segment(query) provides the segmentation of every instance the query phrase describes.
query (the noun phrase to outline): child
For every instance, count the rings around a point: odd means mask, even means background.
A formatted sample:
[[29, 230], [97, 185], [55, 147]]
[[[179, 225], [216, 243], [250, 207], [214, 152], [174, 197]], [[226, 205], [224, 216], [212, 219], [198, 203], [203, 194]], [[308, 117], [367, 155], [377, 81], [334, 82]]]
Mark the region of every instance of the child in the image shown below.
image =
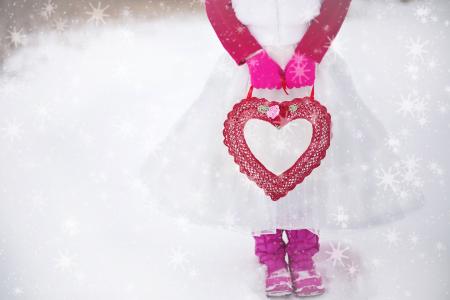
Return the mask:
[[[313, 257], [319, 250], [319, 228], [347, 228], [373, 224], [396, 219], [407, 209], [417, 205], [420, 194], [408, 180], [390, 184], [385, 171], [399, 160], [382, 146], [386, 133], [382, 125], [359, 98], [343, 59], [328, 48], [341, 27], [351, 0], [205, 0], [207, 14], [218, 37], [233, 60], [223, 54], [206, 84], [203, 93], [171, 130], [169, 136], [150, 156], [144, 172], [155, 205], [173, 215], [189, 219], [199, 224], [219, 225], [237, 229], [251, 230], [255, 240], [255, 252], [260, 262], [267, 267], [266, 292], [269, 297], [294, 293], [299, 296], [317, 295], [325, 291], [320, 274], [315, 270]], [[272, 201], [252, 182], [241, 173], [223, 143], [223, 123], [227, 114], [247, 93], [249, 81], [254, 88], [253, 96], [275, 101], [283, 101], [308, 95], [314, 83], [317, 99], [328, 109], [332, 119], [332, 140], [325, 159], [303, 182], [278, 201]], [[288, 157], [298, 157], [300, 148], [308, 145], [308, 130], [292, 135], [291, 132], [300, 126], [287, 126], [280, 131], [280, 135], [272, 141], [260, 125], [246, 128], [246, 139], [253, 140], [251, 151], [273, 170], [282, 171], [290, 166]], [[287, 234], [288, 244], [283, 241], [283, 231]], [[303, 145], [294, 145], [295, 140], [303, 140]], [[284, 260], [287, 253], [289, 264]], [[278, 151], [271, 152], [271, 146]]]

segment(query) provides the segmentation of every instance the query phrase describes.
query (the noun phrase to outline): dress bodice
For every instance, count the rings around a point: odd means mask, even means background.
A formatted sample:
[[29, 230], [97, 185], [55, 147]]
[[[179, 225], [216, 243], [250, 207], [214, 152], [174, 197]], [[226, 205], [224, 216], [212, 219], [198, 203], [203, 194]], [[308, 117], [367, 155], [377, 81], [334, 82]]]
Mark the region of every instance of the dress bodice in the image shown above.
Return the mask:
[[296, 44], [299, 42], [307, 28], [310, 21], [320, 14], [321, 0], [232, 0], [232, 5], [237, 17], [243, 24], [247, 26], [252, 34], [262, 46], [282, 46]]

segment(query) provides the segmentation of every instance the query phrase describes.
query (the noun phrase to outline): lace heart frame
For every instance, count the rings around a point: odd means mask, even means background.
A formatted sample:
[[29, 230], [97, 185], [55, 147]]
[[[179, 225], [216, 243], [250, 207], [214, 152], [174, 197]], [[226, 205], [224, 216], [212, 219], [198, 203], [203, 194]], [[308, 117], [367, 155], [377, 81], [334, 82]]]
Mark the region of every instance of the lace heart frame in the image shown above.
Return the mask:
[[[330, 145], [331, 135], [331, 117], [326, 108], [311, 96], [302, 98], [297, 98], [287, 101], [280, 102], [254, 97], [248, 97], [235, 104], [225, 120], [223, 129], [224, 143], [227, 147], [230, 155], [234, 158], [234, 162], [239, 166], [240, 172], [246, 174], [248, 178], [256, 183], [272, 200], [276, 201], [285, 196], [306, 178], [316, 168], [320, 166], [321, 162], [326, 157], [326, 152]], [[309, 145], [291, 167], [277, 175], [268, 170], [253, 154], [244, 137], [244, 128], [247, 122], [252, 119], [257, 119], [265, 121], [280, 129], [288, 123], [297, 119], [306, 119], [312, 126], [312, 137]]]

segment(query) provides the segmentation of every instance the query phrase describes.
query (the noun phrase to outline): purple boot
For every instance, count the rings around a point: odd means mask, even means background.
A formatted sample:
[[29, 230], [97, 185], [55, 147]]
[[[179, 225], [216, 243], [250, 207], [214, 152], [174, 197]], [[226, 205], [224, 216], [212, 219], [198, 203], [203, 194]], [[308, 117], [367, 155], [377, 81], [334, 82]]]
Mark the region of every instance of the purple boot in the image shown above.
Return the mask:
[[289, 260], [289, 266], [294, 287], [294, 291], [297, 296], [311, 296], [323, 294], [325, 291], [320, 274], [316, 272], [313, 257], [319, 250], [318, 236], [312, 232], [306, 229], [299, 230], [286, 230], [288, 238], [288, 243], [286, 248]]
[[253, 236], [255, 239], [255, 253], [259, 258], [259, 262], [263, 264], [267, 267], [266, 272], [266, 292], [267, 296], [284, 296], [292, 293], [292, 285], [291, 278], [285, 258], [286, 253], [285, 248], [286, 246], [282, 238], [282, 230], [278, 229], [275, 234], [263, 234], [259, 236]]

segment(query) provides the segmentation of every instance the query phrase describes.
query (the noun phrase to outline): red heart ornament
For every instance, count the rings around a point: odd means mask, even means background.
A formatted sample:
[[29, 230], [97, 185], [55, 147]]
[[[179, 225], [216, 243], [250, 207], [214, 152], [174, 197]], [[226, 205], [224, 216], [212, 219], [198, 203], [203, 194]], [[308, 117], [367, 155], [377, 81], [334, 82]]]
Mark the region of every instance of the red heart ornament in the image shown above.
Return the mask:
[[[235, 163], [239, 165], [240, 171], [253, 181], [274, 201], [278, 200], [286, 195], [305, 179], [312, 171], [320, 165], [322, 159], [326, 156], [326, 152], [330, 145], [331, 135], [331, 117], [326, 108], [311, 96], [282, 102], [270, 101], [263, 98], [249, 97], [234, 105], [232, 110], [227, 115], [223, 128], [224, 143], [228, 148], [229, 154], [233, 156]], [[268, 170], [254, 155], [250, 149], [244, 137], [244, 125], [251, 119], [257, 119], [265, 121], [280, 129], [288, 123], [297, 119], [304, 119], [312, 124], [312, 136], [309, 146], [300, 156], [295, 163], [281, 174], [277, 175]]]

